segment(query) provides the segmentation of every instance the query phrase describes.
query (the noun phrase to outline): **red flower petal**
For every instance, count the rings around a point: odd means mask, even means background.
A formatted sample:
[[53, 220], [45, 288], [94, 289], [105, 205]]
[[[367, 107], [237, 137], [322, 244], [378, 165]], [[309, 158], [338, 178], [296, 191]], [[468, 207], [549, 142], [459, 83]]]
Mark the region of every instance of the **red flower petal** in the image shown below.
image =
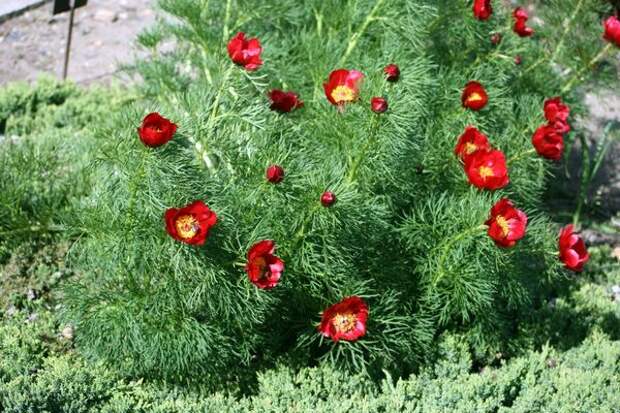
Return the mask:
[[488, 151], [477, 151], [470, 157], [465, 165], [465, 171], [471, 184], [481, 189], [485, 189], [494, 190], [502, 188], [509, 184], [509, 180], [505, 156], [500, 150], [490, 150]]
[[474, 0], [473, 9], [474, 15], [477, 19], [482, 20], [487, 20], [492, 14], [493, 8], [492, 10], [491, 0]]
[[534, 34], [534, 30], [526, 25], [529, 18], [528, 14], [526, 10], [518, 6], [513, 12], [513, 16], [515, 20], [515, 25], [514, 23], [513, 31], [521, 37], [528, 37]]
[[473, 81], [469, 81], [466, 85], [462, 94], [462, 98], [461, 98], [463, 106], [472, 110], [476, 111], [480, 110], [485, 107], [488, 102], [488, 96], [483, 86], [479, 82]]
[[324, 82], [324, 90], [328, 101], [334, 105], [342, 105], [357, 100], [359, 93], [359, 89], [360, 83], [364, 76], [361, 72], [355, 70], [340, 69], [332, 71], [326, 84]]
[[487, 151], [491, 148], [487, 137], [476, 128], [472, 126], [467, 126], [464, 133], [460, 137], [454, 150], [455, 155], [465, 162], [471, 156], [476, 152], [480, 150]]
[[582, 271], [584, 266], [589, 259], [589, 255], [583, 239], [578, 235], [574, 233], [574, 228], [572, 224], [570, 224], [561, 229], [558, 242], [559, 248], [560, 260], [564, 263], [566, 268], [573, 271], [578, 272]]
[[339, 340], [354, 341], [366, 335], [366, 327], [369, 311], [368, 307], [364, 300], [356, 296], [351, 296], [329, 307], [323, 311], [321, 322], [318, 329], [323, 336], [330, 338], [337, 343]]
[[174, 208], [169, 209], [165, 212], [164, 217], [167, 232], [172, 238], [185, 243], [193, 245], [203, 245], [208, 235], [210, 228], [216, 224], [217, 220], [216, 214], [202, 201], [196, 201], [180, 209]]
[[303, 107], [304, 103], [299, 98], [297, 93], [291, 92], [287, 92], [275, 89], [270, 91], [268, 95], [271, 102], [270, 109], [278, 111], [282, 113], [286, 113], [291, 111], [295, 109]]
[[523, 211], [516, 209], [510, 200], [504, 198], [497, 202], [491, 209], [489, 219], [484, 223], [489, 226], [488, 234], [495, 242], [498, 246], [507, 248], [515, 246], [516, 242], [525, 236], [527, 223], [528, 220], [526, 215]]
[[548, 125], [544, 125], [536, 130], [532, 138], [532, 143], [539, 155], [545, 158], [553, 160], [559, 160], [562, 156], [564, 148], [564, 141], [563, 136], [559, 133], [555, 127]]
[[620, 47], [620, 20], [615, 16], [611, 16], [604, 21], [604, 39], [605, 39], [619, 47]]
[[143, 120], [142, 124], [138, 129], [138, 134], [141, 141], [146, 145], [150, 147], [158, 147], [170, 141], [176, 132], [178, 126], [162, 116], [158, 113], [149, 113]]
[[227, 48], [229, 56], [233, 62], [245, 68], [246, 70], [251, 71], [258, 69], [263, 63], [260, 56], [262, 51], [262, 48], [258, 39], [254, 38], [246, 40], [245, 33], [239, 32], [228, 43]]
[[284, 269], [284, 262], [278, 257], [272, 254], [275, 252], [275, 243], [271, 240], [263, 240], [253, 245], [248, 252], [248, 260], [245, 269], [249, 279], [253, 284], [262, 289], [270, 289], [274, 287], [278, 284]]

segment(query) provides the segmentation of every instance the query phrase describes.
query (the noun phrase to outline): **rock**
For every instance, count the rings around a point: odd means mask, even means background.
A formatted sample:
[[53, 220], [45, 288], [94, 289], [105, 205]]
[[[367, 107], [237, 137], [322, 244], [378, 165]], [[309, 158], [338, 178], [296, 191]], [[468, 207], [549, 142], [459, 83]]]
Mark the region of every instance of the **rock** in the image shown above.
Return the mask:
[[18, 312], [18, 309], [13, 305], [10, 305], [6, 311], [7, 316], [12, 317]]
[[66, 325], [68, 326], [65, 326], [61, 333], [61, 336], [66, 339], [68, 340], [72, 340], [74, 336], [74, 330], [72, 326], [70, 325]]
[[98, 21], [112, 23], [117, 21], [118, 19], [118, 14], [115, 12], [111, 10], [105, 9], [98, 9], [94, 14], [94, 19]]
[[37, 291], [34, 289], [28, 289], [26, 296], [29, 301], [33, 301], [37, 299], [39, 295]]

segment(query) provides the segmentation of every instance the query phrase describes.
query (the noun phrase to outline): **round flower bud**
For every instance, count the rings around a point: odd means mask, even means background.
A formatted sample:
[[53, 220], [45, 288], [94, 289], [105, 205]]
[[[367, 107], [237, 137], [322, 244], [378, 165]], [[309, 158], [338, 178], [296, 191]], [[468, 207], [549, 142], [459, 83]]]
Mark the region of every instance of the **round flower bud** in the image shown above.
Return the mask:
[[393, 82], [397, 81], [398, 80], [400, 75], [400, 71], [399, 67], [395, 64], [389, 64], [384, 68], [384, 72], [386, 76], [386, 80]]
[[387, 100], [381, 97], [373, 97], [371, 100], [371, 108], [373, 112], [378, 113], [383, 113], [388, 110], [388, 105]]
[[280, 183], [284, 178], [284, 174], [285, 176], [284, 170], [281, 166], [277, 165], [273, 165], [269, 166], [266, 171], [266, 177], [268, 181], [275, 184]]
[[321, 202], [324, 207], [329, 207], [333, 206], [336, 202], [336, 195], [331, 192], [327, 191], [322, 194], [321, 198]]

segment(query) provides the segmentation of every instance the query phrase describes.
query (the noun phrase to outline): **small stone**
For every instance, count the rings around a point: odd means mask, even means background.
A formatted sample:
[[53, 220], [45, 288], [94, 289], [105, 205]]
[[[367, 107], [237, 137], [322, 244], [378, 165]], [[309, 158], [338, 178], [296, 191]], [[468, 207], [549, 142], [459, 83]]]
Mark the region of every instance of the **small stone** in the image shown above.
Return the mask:
[[95, 20], [105, 22], [112, 23], [117, 21], [119, 17], [117, 13], [111, 10], [105, 9], [99, 9], [101, 10], [97, 10], [94, 14], [94, 18]]
[[9, 306], [6, 312], [7, 316], [12, 317], [18, 312], [17, 308], [13, 305]]
[[37, 299], [39, 295], [38, 296], [38, 292], [34, 289], [28, 289], [27, 294], [27, 298], [29, 301], [33, 301]]
[[557, 360], [553, 358], [549, 358], [546, 363], [548, 368], [556, 368], [557, 366]]
[[27, 322], [34, 322], [38, 319], [38, 315], [37, 313], [33, 313], [29, 315], [27, 319]]
[[70, 325], [66, 325], [68, 326], [65, 326], [61, 333], [61, 336], [66, 339], [68, 340], [72, 340], [74, 336], [74, 330], [72, 326]]

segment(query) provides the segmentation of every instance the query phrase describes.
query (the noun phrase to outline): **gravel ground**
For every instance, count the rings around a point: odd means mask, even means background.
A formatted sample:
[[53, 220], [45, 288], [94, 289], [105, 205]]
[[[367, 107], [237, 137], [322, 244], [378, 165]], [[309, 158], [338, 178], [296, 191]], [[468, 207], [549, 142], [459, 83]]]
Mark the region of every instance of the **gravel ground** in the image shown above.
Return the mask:
[[[108, 82], [112, 79], [118, 64], [131, 61], [135, 53], [133, 46], [135, 38], [140, 31], [154, 22], [155, 14], [151, 6], [151, 0], [91, 0], [87, 6], [76, 10], [72, 51], [68, 77], [79, 83]], [[0, 24], [0, 68], [0, 85], [13, 81], [22, 80], [32, 81], [44, 73], [50, 73], [61, 77], [63, 65], [69, 13], [52, 16], [50, 3], [43, 6]]]

